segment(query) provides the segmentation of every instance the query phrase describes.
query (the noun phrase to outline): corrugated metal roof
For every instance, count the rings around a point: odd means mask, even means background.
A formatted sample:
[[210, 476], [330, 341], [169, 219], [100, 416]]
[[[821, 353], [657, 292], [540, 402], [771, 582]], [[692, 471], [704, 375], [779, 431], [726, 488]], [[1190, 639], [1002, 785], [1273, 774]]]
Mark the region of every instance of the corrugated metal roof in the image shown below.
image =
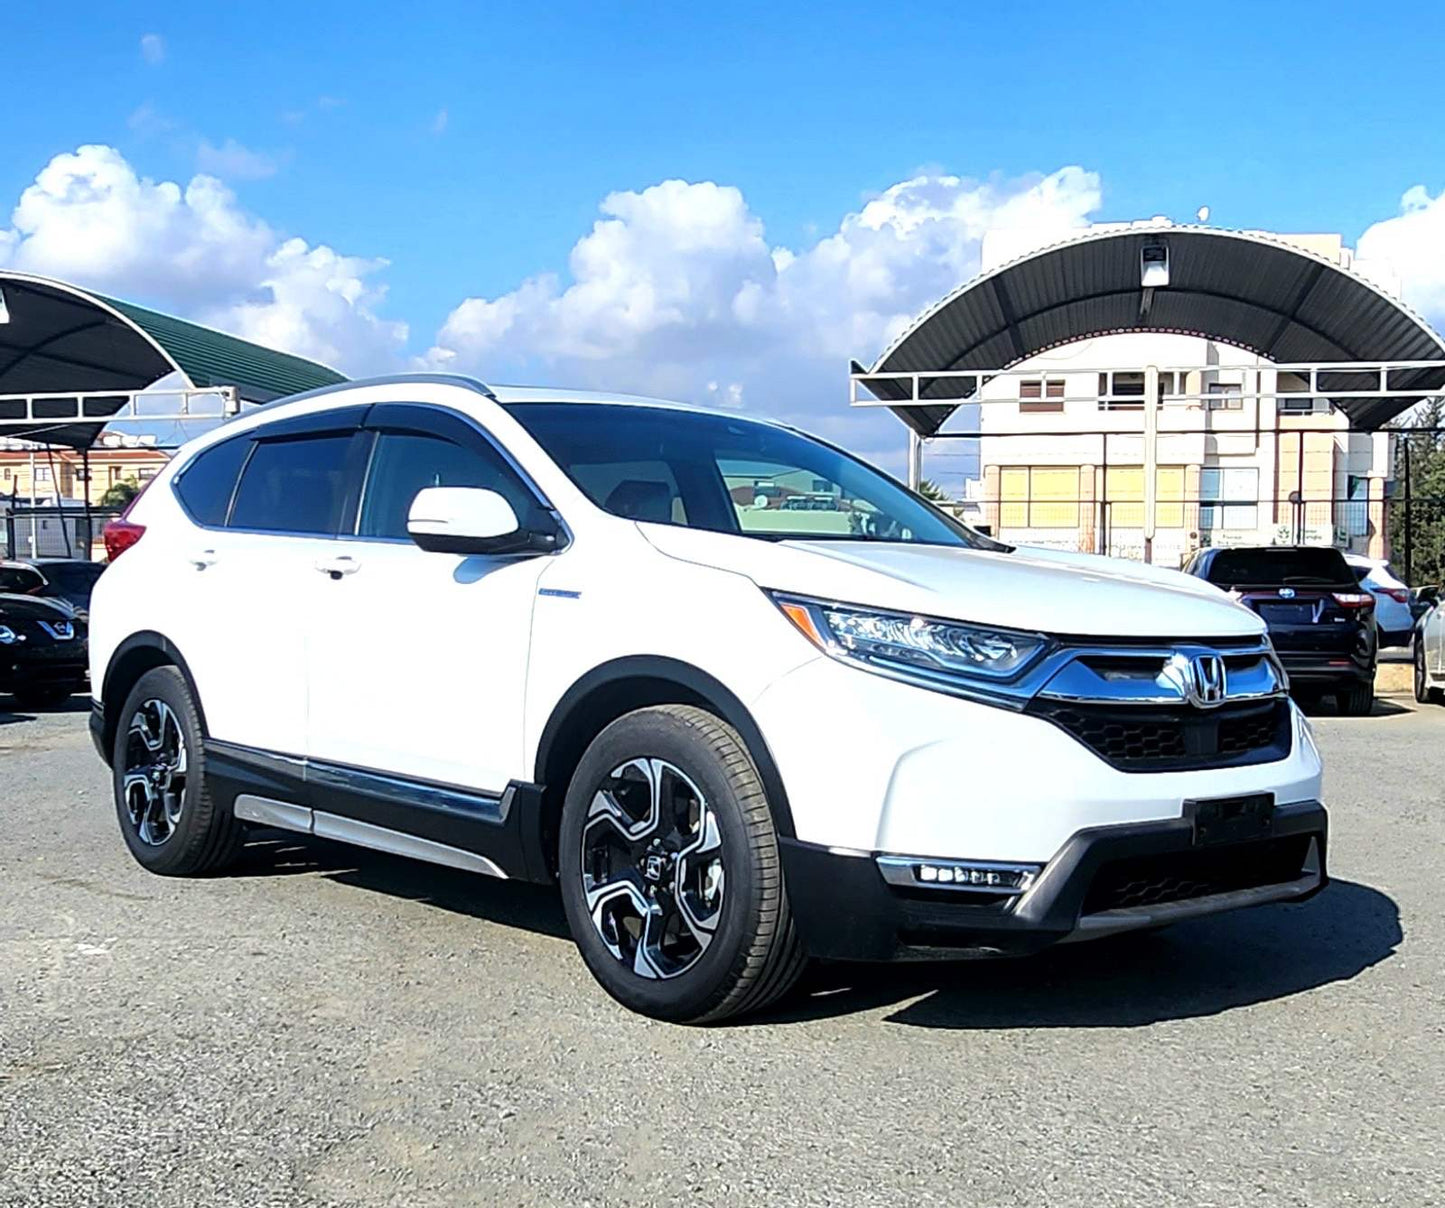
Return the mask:
[[[1415, 314], [1360, 275], [1267, 234], [1170, 226], [1091, 232], [1019, 258], [969, 282], [921, 315], [878, 360], [867, 373], [1009, 368], [1038, 353], [1082, 339], [1121, 332], [1156, 331], [1199, 336], [1234, 345], [1280, 363], [1445, 360], [1445, 341]], [[972, 387], [957, 379], [936, 379], [919, 392], [938, 404], [892, 408], [906, 423], [925, 436], [934, 434]], [[1338, 404], [1357, 428], [1376, 428], [1414, 404], [1417, 398], [1339, 399]], [[1141, 313], [1140, 256], [1142, 247], [1159, 242], [1169, 247], [1169, 286], [1155, 290], [1147, 315]], [[1433, 393], [1445, 385], [1445, 369], [1427, 368], [1392, 373], [1392, 388]], [[908, 382], [864, 381], [880, 400], [910, 397]], [[1369, 388], [1347, 374], [1320, 374], [1320, 391]]]
[[[0, 270], [0, 288], [5, 292], [9, 322], [0, 326], [0, 394], [64, 395], [68, 393], [118, 391], [113, 398], [88, 400], [86, 413], [101, 422], [28, 429], [6, 427], [5, 435], [41, 437], [50, 442], [81, 447], [93, 442], [105, 419], [124, 406], [129, 392], [141, 390], [174, 372], [195, 388], [233, 386], [244, 401], [261, 402], [346, 380], [345, 376], [327, 366], [123, 301], [107, 298], [59, 281]], [[15, 405], [0, 403], [0, 418], [8, 418]], [[57, 407], [57, 415], [74, 413], [67, 407]]]

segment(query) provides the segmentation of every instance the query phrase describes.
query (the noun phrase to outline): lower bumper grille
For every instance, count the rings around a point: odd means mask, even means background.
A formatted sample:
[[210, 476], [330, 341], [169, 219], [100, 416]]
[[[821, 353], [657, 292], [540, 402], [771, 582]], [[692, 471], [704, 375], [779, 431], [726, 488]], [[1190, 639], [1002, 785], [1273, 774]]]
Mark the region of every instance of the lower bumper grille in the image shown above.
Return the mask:
[[1303, 876], [1313, 836], [1302, 834], [1244, 844], [1231, 845], [1109, 861], [1100, 867], [1086, 893], [1082, 913], [1088, 915], [1113, 910], [1143, 907], [1290, 882]]
[[1113, 766], [1128, 771], [1199, 770], [1269, 762], [1286, 757], [1292, 748], [1289, 703], [1283, 699], [1229, 705], [1205, 711], [1187, 705], [1162, 707], [1076, 703], [1037, 698], [1029, 706], [1027, 712], [1059, 726]]

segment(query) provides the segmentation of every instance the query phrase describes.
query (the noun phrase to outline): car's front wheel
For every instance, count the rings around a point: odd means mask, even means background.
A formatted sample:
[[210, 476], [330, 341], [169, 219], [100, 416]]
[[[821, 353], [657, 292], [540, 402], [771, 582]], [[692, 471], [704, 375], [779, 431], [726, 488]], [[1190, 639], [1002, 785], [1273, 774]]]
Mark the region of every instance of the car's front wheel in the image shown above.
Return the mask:
[[1417, 703], [1441, 703], [1445, 698], [1445, 692], [1438, 688], [1432, 687], [1426, 670], [1422, 637], [1417, 635], [1414, 643], [1415, 647], [1413, 659], [1414, 663], [1414, 697]]
[[615, 999], [639, 1013], [676, 1022], [712, 1022], [771, 1003], [794, 985], [806, 961], [793, 927], [770, 808], [759, 774], [738, 733], [714, 715], [692, 706], [665, 706], [634, 711], [606, 727], [584, 753], [567, 791], [561, 824], [559, 864], [564, 905], [572, 933], [592, 974]]
[[203, 739], [198, 712], [184, 677], [175, 667], [155, 668], [141, 677], [127, 697], [120, 713], [111, 757], [118, 819], [123, 838], [135, 859], [152, 873], [175, 876], [197, 875], [218, 869], [232, 858], [241, 844], [245, 828], [228, 809], [215, 806], [206, 783]]

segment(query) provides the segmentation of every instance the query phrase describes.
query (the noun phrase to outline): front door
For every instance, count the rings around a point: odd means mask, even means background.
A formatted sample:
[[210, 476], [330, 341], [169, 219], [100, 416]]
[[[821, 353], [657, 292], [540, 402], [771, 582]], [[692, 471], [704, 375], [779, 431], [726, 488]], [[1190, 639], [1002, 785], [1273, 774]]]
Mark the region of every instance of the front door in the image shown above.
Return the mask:
[[[315, 765], [334, 765], [498, 796], [512, 779], [531, 779], [522, 761], [523, 703], [533, 604], [546, 557], [494, 557], [431, 553], [419, 549], [406, 535], [407, 514], [417, 491], [430, 486], [487, 487], [503, 494], [522, 518], [535, 506], [535, 496], [478, 428], [453, 413], [417, 405], [387, 404], [374, 407], [367, 424], [377, 433], [352, 533], [331, 570], [321, 573], [316, 620], [312, 626], [308, 721], [308, 755]], [[417, 797], [414, 785], [399, 797]]]

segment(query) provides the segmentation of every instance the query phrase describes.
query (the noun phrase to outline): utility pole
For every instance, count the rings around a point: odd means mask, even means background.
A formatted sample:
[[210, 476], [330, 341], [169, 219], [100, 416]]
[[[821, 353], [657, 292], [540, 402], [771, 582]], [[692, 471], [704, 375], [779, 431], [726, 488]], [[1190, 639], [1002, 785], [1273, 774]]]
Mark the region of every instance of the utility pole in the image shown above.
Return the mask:
[[1157, 366], [1150, 365], [1145, 368], [1144, 379], [1143, 520], [1143, 553], [1145, 563], [1152, 564], [1157, 515], [1158, 412], [1160, 401], [1160, 380]]

